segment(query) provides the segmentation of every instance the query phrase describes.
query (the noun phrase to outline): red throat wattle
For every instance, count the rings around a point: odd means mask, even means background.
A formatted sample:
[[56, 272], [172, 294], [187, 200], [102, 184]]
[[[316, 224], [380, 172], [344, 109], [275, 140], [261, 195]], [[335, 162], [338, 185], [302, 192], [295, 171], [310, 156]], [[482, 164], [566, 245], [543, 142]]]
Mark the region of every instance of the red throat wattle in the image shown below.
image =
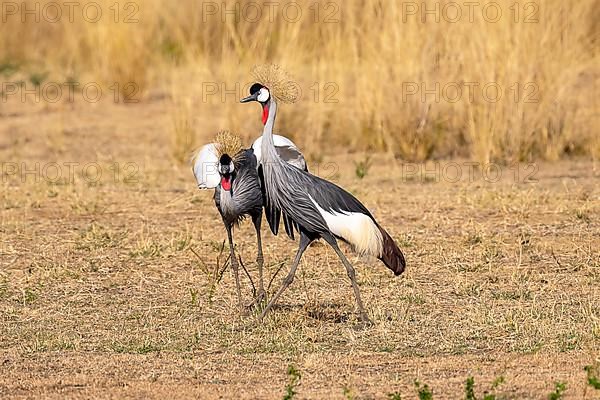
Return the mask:
[[231, 181], [229, 177], [221, 177], [221, 185], [224, 190], [229, 191], [231, 190]]
[[263, 104], [263, 108], [262, 121], [263, 125], [265, 125], [267, 121], [269, 113], [269, 107], [266, 103], [264, 106]]

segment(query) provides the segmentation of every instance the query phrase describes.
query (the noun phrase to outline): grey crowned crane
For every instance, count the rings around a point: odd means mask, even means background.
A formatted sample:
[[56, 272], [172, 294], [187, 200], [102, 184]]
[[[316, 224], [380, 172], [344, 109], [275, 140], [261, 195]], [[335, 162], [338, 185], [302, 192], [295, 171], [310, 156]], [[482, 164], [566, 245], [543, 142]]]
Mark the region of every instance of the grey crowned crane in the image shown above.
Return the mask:
[[[280, 296], [293, 281], [302, 255], [312, 241], [323, 238], [335, 251], [345, 267], [353, 288], [360, 319], [366, 323], [370, 323], [361, 299], [354, 268], [339, 248], [337, 241], [339, 239], [347, 243], [359, 254], [368, 254], [377, 257], [396, 275], [400, 275], [405, 269], [405, 259], [402, 252], [388, 233], [379, 225], [366, 207], [352, 195], [337, 185], [289, 165], [279, 156], [274, 143], [273, 131], [277, 109], [276, 96], [286, 97], [274, 91], [271, 92], [267, 86], [256, 82], [250, 89], [250, 95], [240, 102], [257, 101], [262, 106], [264, 126], [261, 149], [261, 169], [264, 176], [265, 206], [267, 216], [282, 214], [284, 221], [291, 220], [293, 226], [300, 234], [299, 247], [289, 273], [284, 279], [281, 287], [263, 310], [260, 319], [264, 318]], [[281, 90], [277, 82], [270, 82], [266, 84]]]
[[[261, 153], [260, 149], [262, 138], [258, 138], [250, 149], [243, 149], [239, 137], [227, 131], [223, 131], [218, 134], [214, 142], [203, 146], [193, 157], [193, 170], [199, 189], [209, 189], [214, 188], [214, 198], [215, 204], [221, 216], [227, 232], [230, 250], [230, 260], [235, 279], [238, 302], [238, 307], [242, 308], [242, 301], [239, 277], [239, 266], [235, 254], [232, 230], [247, 216], [251, 216], [256, 231], [258, 252], [257, 257], [257, 262], [259, 273], [259, 284], [257, 300], [264, 295], [263, 272], [264, 259], [262, 250], [261, 235], [261, 226], [264, 188], [262, 188], [258, 168]], [[277, 153], [297, 168], [306, 169], [306, 163], [304, 158], [293, 142], [283, 136], [275, 135], [274, 142]], [[279, 220], [279, 215], [273, 217]]]

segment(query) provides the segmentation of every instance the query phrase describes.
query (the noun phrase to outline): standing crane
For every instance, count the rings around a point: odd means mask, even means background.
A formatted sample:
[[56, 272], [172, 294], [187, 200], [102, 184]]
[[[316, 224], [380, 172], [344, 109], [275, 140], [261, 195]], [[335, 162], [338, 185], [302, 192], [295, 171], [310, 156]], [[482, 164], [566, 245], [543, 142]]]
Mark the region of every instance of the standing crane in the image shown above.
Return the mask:
[[242, 99], [242, 103], [256, 101], [262, 106], [264, 127], [261, 148], [261, 168], [264, 181], [266, 216], [282, 213], [284, 220], [291, 219], [293, 227], [300, 233], [299, 247], [289, 272], [284, 279], [281, 287], [264, 308], [260, 318], [264, 318], [280, 296], [293, 281], [302, 255], [312, 241], [323, 238], [334, 250], [344, 265], [352, 285], [361, 321], [365, 323], [371, 323], [364, 309], [356, 279], [356, 272], [339, 247], [337, 241], [339, 239], [347, 243], [358, 253], [372, 255], [380, 259], [397, 277], [405, 270], [405, 259], [400, 249], [388, 233], [379, 225], [366, 207], [352, 195], [337, 185], [300, 169], [292, 167], [282, 160], [274, 145], [273, 130], [277, 109], [276, 96], [285, 97], [276, 81], [271, 87], [279, 88], [279, 93], [271, 93], [268, 87], [260, 83], [253, 84], [250, 89], [250, 96]]
[[[215, 142], [203, 146], [195, 155], [193, 159], [193, 172], [197, 181], [199, 189], [215, 188], [214, 197], [215, 204], [221, 216], [227, 232], [230, 250], [231, 265], [234, 273], [239, 308], [242, 309], [242, 302], [238, 262], [235, 255], [232, 231], [234, 226], [238, 225], [247, 216], [251, 217], [256, 231], [258, 252], [257, 257], [257, 262], [259, 273], [259, 286], [256, 301], [265, 295], [263, 280], [263, 272], [264, 260], [261, 239], [261, 226], [264, 188], [261, 187], [262, 181], [259, 177], [258, 167], [261, 155], [260, 148], [262, 138], [258, 138], [250, 149], [243, 149], [240, 137], [228, 131], [222, 131], [217, 135]], [[277, 153], [297, 168], [306, 169], [306, 163], [304, 158], [293, 142], [283, 136], [275, 135], [274, 142]], [[279, 221], [279, 214], [275, 218]]]

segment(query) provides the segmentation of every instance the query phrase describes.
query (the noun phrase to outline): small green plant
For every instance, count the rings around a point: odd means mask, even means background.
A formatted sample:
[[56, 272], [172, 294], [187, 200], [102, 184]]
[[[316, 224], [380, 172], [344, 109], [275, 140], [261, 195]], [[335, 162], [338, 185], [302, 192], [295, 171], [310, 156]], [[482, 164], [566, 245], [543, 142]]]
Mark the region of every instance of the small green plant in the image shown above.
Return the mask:
[[160, 347], [159, 347], [155, 344], [147, 340], [145, 340], [141, 345], [136, 348], [133, 352], [139, 354], [147, 354], [152, 352], [156, 352], [160, 351]]
[[[465, 400], [476, 400], [478, 399], [475, 393], [475, 382], [473, 377], [469, 377], [466, 381], [465, 386]], [[497, 398], [495, 394], [489, 392], [493, 392], [499, 386], [504, 382], [504, 376], [499, 376], [501, 377], [496, 378], [492, 384], [490, 391], [485, 391], [484, 395], [482, 400], [496, 400]]]
[[586, 370], [587, 376], [587, 384], [593, 388], [597, 390], [600, 390], [600, 379], [598, 376], [600, 368], [600, 363], [595, 364], [597, 365], [591, 365], [584, 367], [585, 372]]
[[399, 391], [395, 391], [397, 392], [390, 393], [387, 395], [388, 399], [393, 400], [401, 400], [401, 395]]
[[23, 303], [27, 305], [33, 303], [38, 298], [38, 294], [33, 290], [29, 288], [26, 288], [23, 293]]
[[189, 288], [191, 300], [191, 305], [195, 307], [196, 306], [198, 305], [198, 290], [193, 288]]
[[368, 173], [371, 166], [371, 159], [368, 155], [365, 159], [358, 162], [355, 162], [355, 171], [356, 175], [359, 179], [363, 179]]
[[349, 387], [348, 386], [344, 386], [343, 388], [343, 392], [344, 398], [346, 398], [348, 400], [353, 400], [355, 397], [353, 390]]
[[31, 73], [29, 79], [32, 84], [36, 87], [37, 87], [41, 86], [43, 82], [47, 79], [48, 73], [44, 72], [43, 73], [37, 72], [33, 72], [35, 73]]
[[[491, 392], [495, 391], [499, 386], [505, 382], [505, 380], [504, 376], [500, 376], [496, 378], [492, 384], [490, 391]], [[486, 391], [484, 394], [483, 400], [496, 400], [497, 398], [495, 394], [491, 393], [490, 393]]]
[[67, 339], [62, 339], [57, 342], [53, 347], [57, 350], [74, 350], [75, 348], [75, 344], [69, 340]]
[[290, 400], [294, 399], [295, 395], [297, 394], [296, 389], [299, 384], [301, 377], [300, 373], [294, 366], [290, 364], [287, 370], [287, 374], [289, 378], [289, 382], [286, 388], [286, 393], [283, 398], [283, 400]]
[[426, 383], [422, 385], [419, 381], [415, 380], [414, 384], [417, 390], [419, 400], [432, 400], [433, 398], [433, 393], [432, 391]]
[[465, 388], [465, 400], [477, 400], [474, 391], [474, 378], [472, 377], [468, 377], [466, 381]]
[[19, 67], [18, 65], [9, 61], [5, 61], [0, 63], [0, 75], [2, 75], [6, 77], [9, 77], [18, 71]]
[[548, 395], [549, 400], [558, 400], [562, 399], [564, 392], [566, 389], [566, 384], [563, 382], [555, 382], [555, 390]]

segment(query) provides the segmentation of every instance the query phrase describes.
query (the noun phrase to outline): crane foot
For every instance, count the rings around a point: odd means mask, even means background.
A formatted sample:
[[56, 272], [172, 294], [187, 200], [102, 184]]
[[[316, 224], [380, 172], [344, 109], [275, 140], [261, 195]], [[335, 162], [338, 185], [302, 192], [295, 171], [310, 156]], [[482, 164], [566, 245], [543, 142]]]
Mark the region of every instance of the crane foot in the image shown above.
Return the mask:
[[266, 292], [263, 290], [259, 290], [256, 296], [252, 302], [245, 307], [249, 310], [254, 309], [258, 311], [262, 311], [262, 310], [266, 304], [267, 296]]
[[364, 330], [370, 328], [374, 326], [374, 324], [368, 317], [366, 313], [360, 313], [359, 316], [360, 321], [356, 324], [355, 323], [354, 328], [357, 330]]

